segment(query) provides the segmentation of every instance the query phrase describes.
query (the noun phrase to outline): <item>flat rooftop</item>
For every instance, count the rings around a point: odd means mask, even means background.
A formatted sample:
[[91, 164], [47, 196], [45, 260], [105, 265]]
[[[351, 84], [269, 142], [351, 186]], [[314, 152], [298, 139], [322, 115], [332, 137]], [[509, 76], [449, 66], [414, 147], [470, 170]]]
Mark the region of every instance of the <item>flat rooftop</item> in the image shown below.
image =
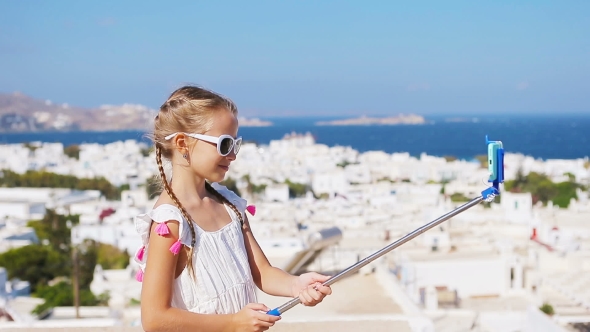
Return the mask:
[[[401, 307], [392, 300], [387, 294], [382, 287], [374, 274], [363, 275], [357, 273], [332, 285], [333, 294], [325, 298], [323, 302], [313, 307], [307, 307], [299, 305], [291, 309], [284, 314], [281, 322], [296, 321], [323, 320], [330, 318], [350, 320], [350, 316], [403, 315]], [[274, 297], [258, 292], [258, 301], [272, 308], [279, 306], [290, 300], [290, 298]]]
[[500, 254], [493, 250], [484, 250], [477, 248], [470, 248], [466, 247], [455, 251], [443, 251], [411, 250], [404, 251], [411, 260], [416, 263], [423, 262], [457, 260], [489, 260], [501, 258]]

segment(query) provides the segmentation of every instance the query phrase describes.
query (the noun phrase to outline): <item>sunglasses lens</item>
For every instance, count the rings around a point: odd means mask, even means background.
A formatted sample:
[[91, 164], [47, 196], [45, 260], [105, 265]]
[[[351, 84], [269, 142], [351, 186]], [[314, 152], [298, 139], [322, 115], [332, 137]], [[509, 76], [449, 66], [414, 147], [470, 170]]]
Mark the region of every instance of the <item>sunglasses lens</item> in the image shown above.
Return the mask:
[[242, 140], [241, 138], [237, 140], [236, 139], [235, 144], [234, 151], [236, 155], [237, 155], [241, 146]]
[[223, 156], [229, 154], [233, 146], [233, 140], [230, 138], [226, 137], [221, 140], [219, 148], [220, 151]]

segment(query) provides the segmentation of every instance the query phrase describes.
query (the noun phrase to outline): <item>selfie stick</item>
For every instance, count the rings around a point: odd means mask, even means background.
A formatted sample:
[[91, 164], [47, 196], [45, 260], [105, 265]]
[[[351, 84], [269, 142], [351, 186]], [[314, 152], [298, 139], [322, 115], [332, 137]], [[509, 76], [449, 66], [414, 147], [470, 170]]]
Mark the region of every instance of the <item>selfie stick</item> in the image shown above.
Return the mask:
[[[492, 182], [492, 186], [481, 192], [481, 195], [464, 204], [450, 212], [427, 224], [417, 229], [353, 265], [343, 270], [323, 283], [323, 285], [328, 286], [356, 272], [365, 266], [396, 248], [402, 245], [432, 228], [478, 204], [483, 201], [490, 202], [494, 200], [495, 196], [500, 194], [499, 184], [504, 181], [503, 167], [504, 151], [501, 141], [489, 141], [486, 135], [486, 142], [488, 146], [488, 163], [489, 177], [488, 182]], [[297, 297], [280, 306], [267, 312], [268, 315], [279, 316], [288, 310], [301, 303], [300, 299]]]

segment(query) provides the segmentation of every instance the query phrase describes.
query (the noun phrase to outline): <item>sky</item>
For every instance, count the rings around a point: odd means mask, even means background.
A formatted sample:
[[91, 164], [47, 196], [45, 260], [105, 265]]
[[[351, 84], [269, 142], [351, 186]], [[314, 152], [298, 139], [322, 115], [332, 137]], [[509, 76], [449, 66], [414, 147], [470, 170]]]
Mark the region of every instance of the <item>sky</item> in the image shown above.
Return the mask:
[[233, 99], [244, 116], [348, 116], [355, 115], [382, 116], [402, 113], [475, 115], [517, 113], [590, 113], [590, 1], [504, 1], [304, 1], [40, 1], [0, 0], [0, 93], [21, 92], [36, 98], [85, 107], [97, 107], [103, 104], [137, 103], [157, 109], [174, 89], [186, 84], [196, 84], [213, 90]]

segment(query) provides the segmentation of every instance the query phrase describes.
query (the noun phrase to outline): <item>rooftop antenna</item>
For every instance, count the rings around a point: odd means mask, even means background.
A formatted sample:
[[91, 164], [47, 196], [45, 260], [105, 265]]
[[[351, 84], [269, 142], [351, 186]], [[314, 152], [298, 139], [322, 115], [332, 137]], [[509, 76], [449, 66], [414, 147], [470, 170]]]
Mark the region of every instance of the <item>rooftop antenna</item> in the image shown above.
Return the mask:
[[[493, 184], [481, 192], [481, 195], [462, 205], [448, 213], [420, 227], [394, 242], [336, 274], [322, 284], [328, 286], [356, 272], [365, 266], [377, 259], [418, 236], [457, 215], [482, 202], [492, 202], [496, 196], [500, 195], [500, 183], [504, 183], [504, 151], [502, 141], [490, 141], [486, 135], [486, 141], [488, 153], [487, 163], [489, 174], [488, 182]], [[268, 311], [267, 314], [277, 316], [281, 315], [290, 309], [301, 303], [300, 299], [297, 297], [276, 308]]]

